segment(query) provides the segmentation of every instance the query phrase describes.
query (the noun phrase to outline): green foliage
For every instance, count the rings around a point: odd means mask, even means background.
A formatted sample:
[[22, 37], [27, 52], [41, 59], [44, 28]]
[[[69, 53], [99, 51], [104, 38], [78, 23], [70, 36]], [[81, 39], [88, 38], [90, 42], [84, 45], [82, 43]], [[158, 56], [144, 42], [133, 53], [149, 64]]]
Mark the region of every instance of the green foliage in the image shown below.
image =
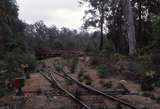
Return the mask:
[[109, 72], [106, 66], [107, 65], [100, 65], [98, 66], [97, 67], [97, 72], [100, 78], [106, 78], [109, 74]]
[[76, 68], [78, 64], [79, 60], [77, 57], [74, 57], [72, 60], [70, 72], [73, 73], [75, 73]]
[[83, 82], [85, 80], [84, 75], [85, 71], [82, 69], [81, 69], [78, 74], [78, 78], [80, 82]]
[[80, 82], [85, 82], [86, 85], [91, 85], [93, 80], [91, 78], [89, 74], [86, 74], [86, 73], [82, 68], [78, 74], [78, 78]]
[[5, 8], [6, 13], [13, 16], [17, 16], [18, 14], [18, 8], [16, 4], [17, 3], [13, 1], [15, 0], [1, 0], [0, 2], [0, 6], [3, 8]]
[[144, 92], [143, 91], [142, 96], [147, 97], [151, 97], [152, 96], [150, 92]]
[[[6, 71], [0, 74], [0, 95], [9, 94], [10, 91], [13, 91], [13, 89], [8, 89], [7, 84], [4, 82], [8, 81], [8, 83], [13, 83], [13, 80], [18, 76], [24, 76], [24, 72], [34, 70], [34, 69], [36, 65], [36, 60], [34, 56], [28, 50], [27, 46], [25, 42], [25, 38], [24, 31], [25, 26], [23, 22], [19, 20], [18, 15], [18, 9], [15, 0], [1, 0], [0, 3], [1, 10], [0, 11], [0, 40], [0, 62], [1, 60], [0, 68], [0, 72], [2, 71]], [[27, 67], [28, 65], [27, 69], [22, 68], [21, 66], [22, 64], [26, 64]], [[24, 70], [26, 69], [27, 70], [25, 71]]]
[[25, 69], [21, 68], [22, 63], [23, 65], [27, 65], [27, 67], [25, 73], [28, 73], [34, 70], [36, 66], [37, 62], [35, 56], [29, 53], [23, 53], [13, 52], [9, 52], [11, 53], [7, 53], [5, 57], [5, 63], [6, 63], [5, 67], [8, 71], [8, 75], [5, 75], [8, 77], [15, 78], [15, 76], [19, 76], [23, 74], [24, 70]]
[[142, 81], [141, 88], [143, 91], [152, 91], [154, 88], [154, 84], [155, 80], [154, 79], [156, 72], [151, 70], [149, 71], [147, 71], [144, 76]]
[[64, 61], [59, 60], [61, 59], [55, 59], [53, 65], [56, 71], [60, 72], [64, 70], [63, 69], [66, 64], [66, 62]]
[[158, 81], [155, 81], [155, 85], [156, 87], [160, 87], [160, 80], [156, 80]]
[[106, 54], [104, 55], [109, 56], [113, 54], [114, 52], [114, 45], [111, 41], [107, 40], [104, 44], [103, 54]]
[[145, 69], [150, 69], [152, 64], [151, 56], [148, 54], [144, 54], [146, 55], [139, 56], [138, 59], [141, 64], [144, 65]]
[[80, 80], [78, 81], [83, 82], [85, 80], [84, 77], [85, 76], [81, 76], [77, 78]]
[[53, 48], [58, 50], [62, 50], [64, 48], [62, 42], [61, 41], [56, 39], [53, 44]]
[[28, 70], [30, 71], [34, 71], [37, 64], [36, 58], [33, 54], [27, 53], [23, 53], [25, 54], [21, 54], [19, 57], [19, 61], [21, 64], [28, 65]]
[[83, 82], [85, 80], [84, 75], [85, 72], [84, 69], [80, 69], [79, 73], [78, 71], [78, 76], [77, 77], [80, 82]]
[[114, 53], [111, 57], [111, 59], [115, 61], [126, 60], [128, 57], [122, 54], [116, 53]]
[[84, 77], [84, 72], [86, 72], [82, 69], [81, 68], [78, 74], [78, 78], [82, 77], [83, 75]]
[[160, 46], [160, 36], [159, 38], [160, 32], [160, 17], [158, 16], [154, 18], [153, 21], [154, 21], [153, 24], [153, 33], [154, 37], [153, 35], [154, 39], [154, 42], [153, 43], [158, 46]]
[[160, 96], [156, 98], [157, 103], [160, 103]]
[[7, 90], [5, 90], [7, 89], [1, 86], [0, 89], [0, 97], [4, 96], [5, 95]]

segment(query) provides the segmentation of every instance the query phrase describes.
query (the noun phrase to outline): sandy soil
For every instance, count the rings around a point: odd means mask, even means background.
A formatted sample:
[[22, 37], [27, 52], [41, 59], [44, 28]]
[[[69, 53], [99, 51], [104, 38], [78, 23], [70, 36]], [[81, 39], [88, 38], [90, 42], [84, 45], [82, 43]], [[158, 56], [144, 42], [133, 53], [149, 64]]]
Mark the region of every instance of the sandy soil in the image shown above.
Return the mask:
[[[55, 109], [63, 107], [67, 107], [67, 109], [78, 109], [79, 107], [76, 103], [69, 98], [65, 96], [58, 96], [57, 93], [61, 93], [56, 87], [52, 88], [50, 83], [43, 77], [38, 73], [34, 73], [36, 74], [32, 74], [30, 79], [26, 80], [25, 86], [24, 88], [25, 92], [31, 91], [34, 92], [41, 91], [41, 93], [40, 94], [34, 93], [25, 93], [25, 95], [27, 99], [23, 106], [24, 108], [25, 109]], [[91, 86], [99, 90], [107, 90], [109, 89], [104, 88], [102, 84], [101, 83], [102, 80], [106, 82], [110, 80], [113, 84], [112, 88], [110, 89], [109, 90], [117, 90], [117, 88], [122, 78], [118, 77], [111, 77], [104, 79], [100, 79], [97, 74], [97, 71], [89, 66], [88, 64], [89, 62], [89, 58], [80, 58], [80, 60], [78, 66], [76, 70], [76, 73], [72, 74], [70, 74], [72, 77], [77, 78], [78, 77], [78, 73], [81, 69], [85, 70], [85, 75], [89, 75], [92, 81], [92, 85]], [[133, 95], [117, 96], [124, 100], [129, 102], [138, 107], [142, 108], [146, 106], [150, 109], [160, 109], [160, 105], [154, 100], [149, 97], [145, 97], [141, 95], [142, 91], [141, 90], [139, 84], [133, 83], [135, 82], [125, 80], [124, 85], [127, 89], [133, 93], [139, 93], [140, 95]], [[115, 107], [117, 103], [113, 103], [112, 101], [102, 98], [104, 97], [98, 96], [89, 95], [87, 96], [81, 96], [81, 99], [86, 103], [91, 106], [93, 106], [97, 105], [102, 106]], [[51, 59], [44, 60], [43, 63], [45, 65], [45, 69], [47, 69], [43, 72], [54, 72], [55, 70], [53, 64], [58, 60], [62, 61], [62, 58], [49, 58]], [[74, 91], [78, 89], [80, 92], [80, 90], [84, 91], [81, 89], [76, 85], [75, 84], [71, 85], [67, 85], [65, 80], [63, 79], [58, 76], [55, 77], [60, 81], [61, 81], [62, 86], [71, 91]], [[160, 97], [160, 89], [156, 88], [155, 90], [151, 92], [154, 96], [159, 97]], [[66, 62], [63, 66], [69, 66]], [[64, 69], [68, 72], [70, 70], [67, 68]], [[5, 98], [4, 101], [8, 99], [9, 98]], [[0, 103], [1, 101], [3, 99], [0, 99]], [[50, 91], [51, 89], [51, 92], [47, 92]], [[43, 66], [38, 66], [41, 67]]]

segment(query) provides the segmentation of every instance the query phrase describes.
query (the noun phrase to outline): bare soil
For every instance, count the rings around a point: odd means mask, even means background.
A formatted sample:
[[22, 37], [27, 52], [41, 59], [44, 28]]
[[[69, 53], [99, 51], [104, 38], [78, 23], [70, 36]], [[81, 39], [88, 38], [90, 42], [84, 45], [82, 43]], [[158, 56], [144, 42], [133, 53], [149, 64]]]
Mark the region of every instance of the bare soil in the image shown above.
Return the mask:
[[[66, 96], [58, 96], [58, 89], [54, 88], [52, 88], [50, 83], [43, 77], [38, 73], [33, 73], [35, 74], [32, 74], [30, 79], [26, 80], [25, 87], [24, 87], [26, 99], [27, 99], [23, 106], [24, 109], [56, 109], [65, 107], [67, 109], [78, 109], [79, 107], [76, 103]], [[83, 69], [85, 75], [89, 75], [92, 81], [92, 82], [91, 86], [99, 90], [117, 90], [118, 84], [122, 81], [126, 81], [122, 84], [132, 93], [137, 93], [140, 95], [121, 95], [117, 96], [124, 100], [129, 102], [138, 107], [141, 108], [147, 107], [147, 109], [160, 109], [160, 104], [156, 101], [158, 100], [151, 98], [153, 97], [147, 97], [143, 96], [144, 91], [143, 93], [141, 90], [140, 85], [133, 82], [134, 81], [122, 80], [123, 78], [116, 76], [103, 79], [102, 79], [98, 77], [96, 69], [93, 68], [89, 66], [89, 57], [87, 58], [83, 58], [83, 57], [79, 59], [79, 63], [78, 65], [75, 73], [70, 75], [75, 78], [78, 79], [78, 73]], [[99, 96], [90, 95], [86, 96], [81, 96], [81, 98], [85, 103], [90, 105], [91, 106], [102, 106], [114, 108], [118, 104]], [[58, 60], [63, 61], [63, 59], [61, 58], [49, 58], [51, 59], [43, 60], [43, 64], [45, 64], [45, 70], [46, 68], [48, 72], [54, 72], [55, 70], [53, 64]], [[79, 87], [78, 86], [74, 84], [70, 85], [66, 84], [66, 80], [58, 76], [56, 76], [57, 78], [65, 88], [71, 91], [80, 90], [84, 90], [82, 89], [78, 89]], [[112, 83], [112, 88], [106, 89], [108, 88], [104, 88], [101, 82], [102, 81], [106, 81], [104, 82], [111, 81]], [[156, 98], [160, 97], [160, 88], [155, 88], [155, 90], [149, 93], [155, 96]], [[7, 99], [12, 97], [8, 97], [0, 99], [0, 103], [2, 101], [10, 101], [10, 98], [9, 100]], [[66, 66], [69, 64], [64, 64], [64, 65], [66, 72], [69, 72], [69, 70]], [[34, 92], [36, 93], [26, 93], [28, 92]], [[50, 94], [49, 90], [51, 90]], [[41, 93], [37, 93], [37, 92], [39, 92]], [[38, 66], [41, 67], [43, 66]]]

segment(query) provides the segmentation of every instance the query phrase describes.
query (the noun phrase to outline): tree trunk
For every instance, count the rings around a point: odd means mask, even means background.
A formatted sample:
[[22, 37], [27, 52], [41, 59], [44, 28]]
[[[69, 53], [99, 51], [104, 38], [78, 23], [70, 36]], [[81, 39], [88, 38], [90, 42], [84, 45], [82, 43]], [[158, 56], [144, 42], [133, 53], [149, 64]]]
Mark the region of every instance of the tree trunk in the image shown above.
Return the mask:
[[132, 8], [131, 1], [129, 0], [122, 0], [123, 2], [123, 6], [124, 16], [126, 20], [127, 35], [127, 38], [129, 46], [129, 55], [131, 56], [135, 54], [136, 52], [136, 45], [135, 30], [134, 15]]
[[99, 50], [101, 51], [103, 48], [103, 44], [104, 46], [103, 42], [104, 38], [103, 32], [104, 18], [104, 8], [103, 10], [104, 6], [102, 5], [101, 13], [100, 26], [101, 35], [100, 42]]
[[143, 38], [142, 40], [142, 16], [141, 18], [142, 12], [142, 5], [141, 0], [139, 0], [138, 3], [138, 17], [139, 19], [138, 24], [139, 22], [138, 27], [138, 39], [137, 37], [138, 41], [137, 39], [138, 44], [137, 44], [140, 49], [143, 45], [142, 42]]

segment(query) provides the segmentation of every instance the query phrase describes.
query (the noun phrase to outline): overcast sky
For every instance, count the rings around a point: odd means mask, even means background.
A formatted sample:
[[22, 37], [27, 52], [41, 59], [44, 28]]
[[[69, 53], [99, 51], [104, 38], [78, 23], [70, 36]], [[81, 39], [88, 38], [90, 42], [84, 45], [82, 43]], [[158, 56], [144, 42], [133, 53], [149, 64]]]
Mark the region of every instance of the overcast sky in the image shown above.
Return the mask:
[[50, 26], [51, 25], [55, 25], [60, 28], [64, 26], [72, 29], [77, 29], [81, 26], [83, 22], [82, 19], [84, 15], [84, 8], [78, 6], [78, 0], [17, 0], [18, 5], [20, 10], [19, 11], [19, 18], [28, 23], [33, 23], [37, 21], [42, 20], [44, 21], [46, 25]]

